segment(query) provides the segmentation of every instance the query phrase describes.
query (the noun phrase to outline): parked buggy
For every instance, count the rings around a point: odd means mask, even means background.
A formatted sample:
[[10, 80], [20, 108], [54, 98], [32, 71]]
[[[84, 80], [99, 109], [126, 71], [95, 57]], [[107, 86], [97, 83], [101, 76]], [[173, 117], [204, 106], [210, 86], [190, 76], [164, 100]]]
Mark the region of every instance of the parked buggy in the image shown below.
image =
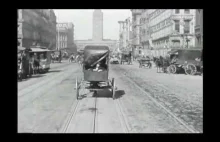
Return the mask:
[[78, 100], [80, 96], [79, 91], [81, 89], [87, 89], [91, 91], [89, 92], [94, 92], [96, 95], [98, 90], [109, 89], [111, 89], [112, 94], [112, 98], [115, 99], [115, 81], [113, 77], [111, 80], [108, 78], [109, 72], [109, 56], [110, 50], [109, 52], [109, 47], [105, 46], [86, 46], [84, 50], [84, 58], [82, 66], [83, 66], [84, 79], [80, 80], [76, 79], [76, 92], [77, 98]]
[[124, 64], [124, 62], [127, 62], [127, 64], [132, 64], [131, 56], [131, 52], [123, 52], [125, 53], [121, 53], [121, 64]]
[[61, 63], [62, 59], [62, 57], [61, 53], [62, 55], [61, 50], [55, 50], [53, 53], [52, 62], [56, 62], [54, 61]]
[[152, 66], [152, 65], [151, 61], [149, 57], [145, 58], [142, 58], [138, 60], [139, 64], [139, 68], [146, 67], [151, 68]]
[[199, 73], [202, 74], [203, 72], [203, 68], [202, 49], [174, 49], [169, 52], [171, 61], [169, 68], [169, 72], [174, 74], [183, 71], [188, 75], [194, 75]]

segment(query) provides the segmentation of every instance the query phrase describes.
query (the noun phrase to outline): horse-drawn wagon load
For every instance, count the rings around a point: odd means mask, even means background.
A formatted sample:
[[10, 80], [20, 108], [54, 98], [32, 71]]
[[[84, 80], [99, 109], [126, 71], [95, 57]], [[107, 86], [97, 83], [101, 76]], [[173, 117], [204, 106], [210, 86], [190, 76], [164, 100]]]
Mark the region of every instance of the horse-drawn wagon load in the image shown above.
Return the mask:
[[131, 51], [124, 51], [119, 55], [121, 56], [120, 59], [120, 63], [123, 64], [125, 63], [123, 62], [127, 62], [127, 64], [132, 64], [132, 55]]
[[146, 67], [151, 68], [152, 66], [151, 60], [149, 56], [145, 57], [147, 58], [142, 58], [138, 59], [139, 64], [139, 68]]

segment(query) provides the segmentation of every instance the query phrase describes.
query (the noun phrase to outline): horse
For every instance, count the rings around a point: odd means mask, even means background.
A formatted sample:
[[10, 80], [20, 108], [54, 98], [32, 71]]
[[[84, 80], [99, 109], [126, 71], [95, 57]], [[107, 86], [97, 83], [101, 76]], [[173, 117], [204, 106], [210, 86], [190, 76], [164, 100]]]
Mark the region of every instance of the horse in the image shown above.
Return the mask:
[[159, 58], [155, 57], [153, 57], [153, 60], [155, 64], [157, 69], [157, 74], [158, 72], [159, 71], [160, 71], [161, 66], [162, 68], [162, 63]]
[[161, 60], [162, 58], [162, 68], [163, 72], [167, 73], [168, 72], [167, 69], [170, 65], [171, 63], [170, 62], [170, 58], [163, 58], [162, 56]]
[[72, 54], [69, 59], [69, 62], [73, 62], [74, 60], [74, 56]]

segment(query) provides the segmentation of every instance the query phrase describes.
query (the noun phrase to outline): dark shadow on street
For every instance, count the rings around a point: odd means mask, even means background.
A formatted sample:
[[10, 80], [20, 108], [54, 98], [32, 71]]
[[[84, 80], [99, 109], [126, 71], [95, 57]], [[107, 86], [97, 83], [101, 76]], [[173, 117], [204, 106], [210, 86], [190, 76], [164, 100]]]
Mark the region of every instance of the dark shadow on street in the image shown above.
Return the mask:
[[48, 73], [53, 72], [61, 72], [63, 70], [49, 70]]
[[115, 93], [115, 99], [121, 98], [124, 94], [125, 96], [125, 91], [123, 90], [116, 90]]
[[24, 79], [17, 81], [20, 82], [21, 82], [29, 80], [32, 78], [37, 78], [44, 77], [46, 75], [38, 74], [37, 75], [33, 75], [30, 77], [28, 77]]
[[31, 79], [32, 78], [36, 78], [43, 77], [46, 75], [38, 74], [36, 75], [32, 75]]
[[[112, 98], [112, 90], [108, 89], [105, 89], [97, 91], [97, 94], [94, 94], [93, 97], [102, 98]], [[115, 99], [121, 98], [125, 93], [125, 91], [123, 90], [115, 90]]]

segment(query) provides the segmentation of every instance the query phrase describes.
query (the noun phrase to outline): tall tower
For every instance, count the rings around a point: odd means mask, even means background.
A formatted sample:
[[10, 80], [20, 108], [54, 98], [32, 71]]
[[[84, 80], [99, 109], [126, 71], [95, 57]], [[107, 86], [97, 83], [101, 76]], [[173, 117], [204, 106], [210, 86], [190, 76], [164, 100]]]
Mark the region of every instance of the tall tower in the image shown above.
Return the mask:
[[99, 9], [95, 10], [94, 9], [93, 16], [93, 40], [96, 41], [102, 41], [103, 39], [103, 14], [101, 10]]

